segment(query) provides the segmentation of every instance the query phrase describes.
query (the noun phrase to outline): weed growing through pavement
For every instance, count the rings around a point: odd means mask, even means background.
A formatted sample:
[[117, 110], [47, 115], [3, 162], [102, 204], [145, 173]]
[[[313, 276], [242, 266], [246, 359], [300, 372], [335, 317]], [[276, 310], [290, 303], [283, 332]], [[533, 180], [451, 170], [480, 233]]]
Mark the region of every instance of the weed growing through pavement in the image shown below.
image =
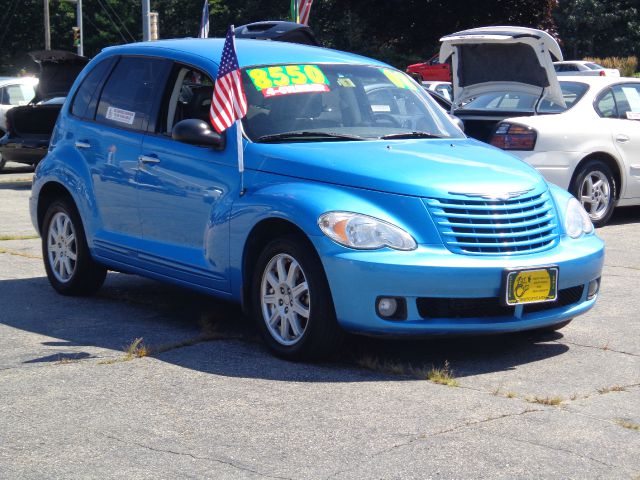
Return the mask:
[[624, 428], [637, 431], [640, 431], [640, 424], [635, 422], [630, 421], [625, 419], [619, 419], [615, 421], [617, 422], [616, 423]]
[[428, 380], [434, 383], [455, 387], [459, 386], [459, 384], [453, 375], [453, 372], [450, 368], [449, 362], [445, 360], [444, 366], [441, 368], [432, 367], [427, 374], [427, 380]]
[[597, 390], [599, 394], [604, 394], [612, 392], [622, 392], [626, 391], [626, 387], [615, 385], [617, 386], [605, 387], [601, 388]]
[[41, 238], [37, 235], [0, 235], [0, 241], [19, 240], [25, 240], [36, 239]]
[[525, 399], [530, 403], [535, 403], [544, 405], [555, 406], [560, 406], [564, 402], [563, 398], [558, 396], [550, 397], [541, 397], [536, 396]]

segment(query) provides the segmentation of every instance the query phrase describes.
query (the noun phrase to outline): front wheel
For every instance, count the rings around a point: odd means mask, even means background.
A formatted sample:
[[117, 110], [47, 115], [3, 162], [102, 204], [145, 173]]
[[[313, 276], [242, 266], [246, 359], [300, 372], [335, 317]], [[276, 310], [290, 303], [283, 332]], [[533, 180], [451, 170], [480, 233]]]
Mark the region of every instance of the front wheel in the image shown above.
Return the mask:
[[289, 360], [307, 360], [325, 357], [331, 353], [339, 346], [342, 334], [337, 322], [330, 292], [322, 265], [310, 246], [295, 236], [286, 236], [269, 242], [260, 255], [254, 270], [252, 286], [252, 300], [253, 314], [264, 339], [269, 347], [276, 355]]
[[49, 207], [44, 217], [42, 233], [42, 246], [45, 269], [49, 280], [54, 289], [63, 295], [86, 295], [96, 292], [102, 285], [106, 276], [106, 268], [93, 261], [88, 248], [84, 231], [79, 215], [74, 205], [68, 199], [60, 199], [53, 202]]
[[571, 187], [571, 192], [580, 202], [588, 214], [595, 227], [601, 227], [605, 225], [610, 218], [614, 210], [616, 194], [616, 185], [614, 177], [608, 165], [600, 160], [594, 160], [586, 163], [579, 171]]

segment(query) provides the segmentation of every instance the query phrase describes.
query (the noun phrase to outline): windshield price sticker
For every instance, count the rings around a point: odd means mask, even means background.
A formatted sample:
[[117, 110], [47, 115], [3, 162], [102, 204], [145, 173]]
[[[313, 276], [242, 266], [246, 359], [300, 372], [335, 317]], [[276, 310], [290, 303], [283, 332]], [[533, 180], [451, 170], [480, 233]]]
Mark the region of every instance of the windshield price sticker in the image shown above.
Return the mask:
[[411, 81], [409, 77], [403, 73], [398, 71], [387, 69], [379, 69], [393, 84], [399, 88], [405, 89], [414, 90], [414, 91], [418, 89], [417, 85]]
[[329, 92], [329, 82], [327, 78], [319, 67], [315, 65], [287, 65], [285, 66], [277, 66], [257, 68], [247, 70], [247, 74], [258, 91], [262, 92], [265, 97], [298, 93]]

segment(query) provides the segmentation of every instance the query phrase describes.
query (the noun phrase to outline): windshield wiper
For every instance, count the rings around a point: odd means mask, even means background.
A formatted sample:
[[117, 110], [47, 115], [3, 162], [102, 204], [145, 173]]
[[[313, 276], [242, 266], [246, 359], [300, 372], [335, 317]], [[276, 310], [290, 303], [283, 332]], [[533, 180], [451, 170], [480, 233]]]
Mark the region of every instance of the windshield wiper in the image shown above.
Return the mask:
[[426, 132], [416, 131], [411, 132], [405, 132], [385, 135], [378, 138], [383, 139], [399, 139], [420, 138], [445, 138], [441, 135]]
[[261, 136], [255, 141], [260, 143], [279, 142], [285, 142], [289, 140], [306, 140], [313, 141], [319, 139], [344, 140], [358, 140], [356, 141], [365, 140], [365, 138], [360, 136], [336, 133], [328, 132], [323, 132], [303, 131], [301, 132], [286, 132], [275, 134]]

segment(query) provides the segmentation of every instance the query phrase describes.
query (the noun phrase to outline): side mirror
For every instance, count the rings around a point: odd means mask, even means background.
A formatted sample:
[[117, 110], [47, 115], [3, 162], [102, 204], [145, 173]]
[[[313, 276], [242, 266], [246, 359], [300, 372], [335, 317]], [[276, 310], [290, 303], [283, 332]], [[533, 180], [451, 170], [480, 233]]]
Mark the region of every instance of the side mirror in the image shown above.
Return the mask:
[[217, 150], [222, 150], [225, 146], [225, 137], [212, 130], [208, 123], [199, 119], [186, 119], [177, 123], [172, 130], [172, 138], [177, 141], [184, 143], [200, 146], [210, 146]]
[[465, 129], [463, 121], [458, 117], [454, 115], [449, 114], [449, 117], [452, 122], [463, 132], [465, 131]]

